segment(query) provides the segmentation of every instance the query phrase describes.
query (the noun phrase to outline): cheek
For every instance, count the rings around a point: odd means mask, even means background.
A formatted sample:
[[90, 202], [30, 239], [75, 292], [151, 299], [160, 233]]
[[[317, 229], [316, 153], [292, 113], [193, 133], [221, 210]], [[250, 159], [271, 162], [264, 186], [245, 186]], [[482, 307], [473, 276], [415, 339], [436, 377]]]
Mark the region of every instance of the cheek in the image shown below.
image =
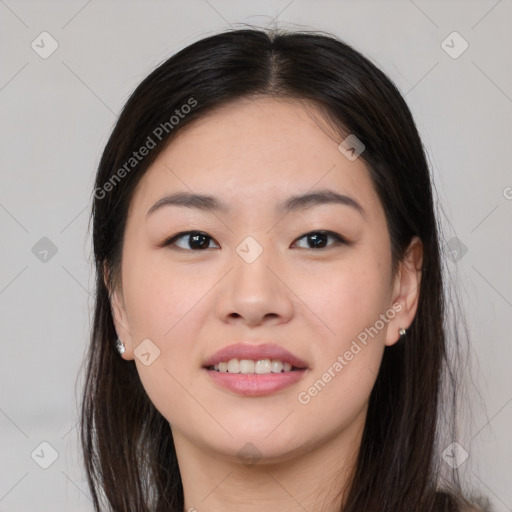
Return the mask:
[[313, 266], [298, 282], [302, 283], [297, 294], [315, 315], [308, 314], [318, 324], [319, 332], [324, 332], [326, 340], [332, 340], [331, 346], [342, 347], [347, 341], [355, 338], [368, 327], [372, 326], [388, 308], [389, 293], [388, 280], [389, 276], [384, 272], [380, 263], [368, 258], [354, 258], [353, 261], [345, 261], [341, 264], [334, 265], [327, 271], [321, 268], [316, 273]]
[[320, 319], [324, 336], [319, 336], [314, 353], [315, 365], [303, 389], [303, 399], [298, 402], [304, 404], [311, 402], [311, 410], [319, 411], [329, 403], [340, 407], [339, 411], [356, 413], [367, 400], [377, 376], [383, 352], [387, 323], [382, 320], [389, 308], [389, 276], [383, 269], [385, 262], [381, 264], [374, 258], [358, 258], [339, 266], [329, 273], [329, 279], [318, 281], [319, 276], [309, 274], [307, 285], [319, 282], [324, 284], [302, 288], [304, 295], [309, 288], [305, 302]]
[[142, 381], [157, 394], [164, 388], [172, 396], [172, 389], [166, 388], [168, 382], [173, 388], [176, 384], [170, 376], [172, 373], [184, 386], [190, 377], [190, 370], [200, 365], [197, 343], [206, 317], [211, 311], [212, 306], [209, 294], [218, 279], [213, 267], [206, 265], [199, 272], [197, 266], [189, 265], [176, 266], [170, 263], [169, 258], [161, 257], [162, 252], [154, 257], [133, 252], [126, 259], [125, 278], [123, 282], [129, 327], [135, 349], [143, 340], [148, 339], [157, 346], [159, 355], [151, 365], [146, 367], [137, 358], [135, 359]]
[[199, 364], [197, 346], [195, 342], [198, 338], [204, 318], [206, 301], [201, 301], [213, 284], [206, 280], [196, 279], [183, 272], [178, 272], [169, 265], [146, 264], [143, 271], [138, 267], [133, 266], [126, 280], [127, 310], [132, 338], [136, 347], [144, 340], [148, 339], [155, 345], [153, 349], [157, 355], [149, 365], [145, 365], [142, 358], [134, 357], [140, 379], [151, 401], [160, 413], [171, 422], [177, 420], [176, 411], [193, 406], [185, 390], [190, 389], [195, 369]]
[[136, 334], [136, 338], [147, 337], [161, 343], [165, 346], [171, 344], [176, 332], [184, 325], [190, 323], [190, 315], [194, 313], [195, 307], [206, 294], [215, 282], [211, 274], [200, 275], [196, 272], [192, 272], [192, 267], [186, 268], [177, 268], [162, 258], [147, 258], [128, 262], [126, 267], [131, 269], [127, 272], [126, 285], [127, 309], [131, 329]]
[[382, 358], [386, 333], [388, 323], [381, 318], [388, 320], [393, 317], [386, 315], [390, 307], [390, 259], [385, 256], [389, 253], [381, 248], [387, 246], [383, 243], [380, 250], [369, 250], [359, 252], [358, 256], [332, 274], [334, 278], [329, 280], [325, 288], [327, 300], [323, 304], [326, 320], [336, 333], [326, 338], [326, 346], [321, 355], [321, 361], [308, 382], [308, 386], [299, 400], [313, 416], [321, 413], [327, 407], [332, 408], [332, 419], [333, 423], [349, 421], [365, 407], [377, 376]]
[[384, 311], [384, 287], [379, 287], [373, 276], [353, 273], [347, 273], [329, 281], [324, 298], [318, 297], [318, 306], [324, 321], [334, 333], [330, 332], [318, 341], [318, 345], [314, 351], [314, 367], [297, 395], [297, 401], [313, 425], [317, 417], [324, 418], [325, 428], [346, 428], [361, 411], [365, 408], [379, 370], [384, 348], [386, 327], [376, 331], [372, 329], [376, 322]]

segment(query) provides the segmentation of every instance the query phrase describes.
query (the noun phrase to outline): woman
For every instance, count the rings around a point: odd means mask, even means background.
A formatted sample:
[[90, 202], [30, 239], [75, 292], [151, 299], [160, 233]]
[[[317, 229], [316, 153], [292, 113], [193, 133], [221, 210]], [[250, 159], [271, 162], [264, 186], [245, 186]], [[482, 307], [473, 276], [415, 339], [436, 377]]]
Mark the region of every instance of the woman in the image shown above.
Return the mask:
[[234, 30], [200, 40], [165, 61], [138, 86], [124, 108], [103, 153], [96, 179], [93, 210], [93, 239], [97, 275], [96, 304], [83, 401], [81, 433], [86, 467], [96, 510], [131, 511], [232, 511], [291, 510], [359, 512], [473, 510], [447, 472], [438, 428], [440, 407], [455, 407], [441, 402], [446, 363], [443, 293], [438, 239], [428, 166], [414, 121], [400, 93], [385, 75], [358, 52], [329, 34], [250, 30]]

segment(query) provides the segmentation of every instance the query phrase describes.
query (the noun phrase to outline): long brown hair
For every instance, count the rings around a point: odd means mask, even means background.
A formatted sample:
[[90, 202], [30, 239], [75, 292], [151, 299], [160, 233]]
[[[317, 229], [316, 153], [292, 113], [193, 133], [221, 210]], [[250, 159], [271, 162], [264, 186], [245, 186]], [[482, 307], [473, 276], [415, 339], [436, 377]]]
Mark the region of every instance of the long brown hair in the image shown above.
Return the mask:
[[[342, 137], [353, 133], [365, 146], [363, 157], [386, 214], [395, 270], [413, 236], [423, 240], [423, 272], [417, 313], [405, 338], [385, 350], [380, 371], [371, 394], [363, 437], [351, 484], [344, 497], [343, 512], [395, 512], [460, 510], [464, 502], [455, 482], [446, 493], [438, 487], [438, 421], [443, 378], [446, 374], [445, 306], [438, 232], [428, 165], [416, 126], [404, 99], [386, 75], [361, 54], [329, 33], [296, 31], [243, 29], [226, 31], [191, 44], [161, 64], [136, 88], [124, 107], [102, 155], [96, 177], [92, 213], [96, 282], [94, 318], [87, 357], [80, 434], [87, 475], [96, 511], [182, 512], [184, 504], [183, 490], [170, 427], [167, 420], [155, 409], [140, 381], [134, 362], [121, 359], [114, 346], [116, 335], [110, 307], [110, 294], [119, 281], [122, 242], [128, 209], [134, 188], [157, 156], [182, 128], [231, 100], [256, 95], [301, 99], [315, 102]], [[133, 162], [134, 151], [147, 144], [150, 136], [153, 146], [144, 158]], [[170, 120], [177, 109], [184, 114], [176, 124]], [[453, 412], [456, 406], [452, 401], [444, 406]]]

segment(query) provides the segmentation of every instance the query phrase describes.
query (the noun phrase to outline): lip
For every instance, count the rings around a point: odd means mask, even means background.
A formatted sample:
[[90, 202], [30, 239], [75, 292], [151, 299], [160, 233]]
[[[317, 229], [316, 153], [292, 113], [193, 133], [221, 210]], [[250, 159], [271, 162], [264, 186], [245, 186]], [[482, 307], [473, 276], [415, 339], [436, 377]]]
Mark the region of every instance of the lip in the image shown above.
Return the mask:
[[[307, 363], [287, 350], [275, 344], [236, 343], [225, 347], [208, 358], [203, 366], [216, 385], [235, 393], [246, 396], [262, 396], [274, 393], [292, 385], [302, 379], [308, 369]], [[261, 374], [231, 374], [227, 372], [219, 372], [209, 369], [223, 361], [228, 361], [235, 358], [239, 359], [259, 360], [264, 359], [277, 360], [291, 365], [295, 370], [289, 372]]]
[[257, 345], [246, 343], [237, 343], [225, 347], [212, 355], [204, 362], [203, 367], [207, 369], [221, 362], [233, 359], [247, 359], [256, 361], [263, 359], [279, 360], [284, 363], [288, 363], [294, 367], [300, 369], [308, 369], [307, 363], [287, 350], [275, 344], [263, 344]]
[[233, 374], [215, 371], [206, 369], [207, 373], [213, 380], [215, 384], [234, 393], [245, 396], [263, 396], [275, 393], [299, 381], [304, 376], [307, 371], [306, 369], [297, 370], [283, 373], [257, 374]]

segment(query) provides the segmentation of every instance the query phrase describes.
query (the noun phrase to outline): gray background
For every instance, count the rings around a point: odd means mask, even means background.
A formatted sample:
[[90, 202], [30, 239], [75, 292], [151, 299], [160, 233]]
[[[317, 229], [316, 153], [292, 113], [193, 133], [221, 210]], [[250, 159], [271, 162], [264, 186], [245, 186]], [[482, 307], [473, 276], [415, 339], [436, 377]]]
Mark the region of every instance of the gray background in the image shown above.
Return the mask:
[[[470, 457], [459, 466], [467, 484], [489, 496], [497, 512], [512, 511], [512, 394], [510, 324], [512, 313], [511, 231], [512, 209], [512, 177], [509, 154], [512, 138], [512, 32], [512, 0], [436, 1], [249, 1], [205, 0], [150, 2], [0, 0], [0, 145], [1, 163], [0, 186], [0, 316], [1, 320], [0, 395], [0, 511], [92, 511], [77, 442], [78, 400], [82, 382], [79, 372], [88, 339], [91, 316], [93, 281], [88, 220], [93, 180], [100, 154], [121, 108], [135, 86], [163, 59], [199, 38], [238, 24], [298, 26], [330, 31], [356, 47], [387, 72], [405, 96], [423, 138], [432, 167], [447, 244], [447, 269], [453, 276], [467, 316], [474, 382], [478, 390], [464, 416], [465, 429], [457, 440]], [[40, 33], [47, 31], [59, 47], [45, 59], [39, 55], [50, 50], [52, 41]], [[470, 46], [455, 58], [465, 44], [453, 31], [457, 31]]]

